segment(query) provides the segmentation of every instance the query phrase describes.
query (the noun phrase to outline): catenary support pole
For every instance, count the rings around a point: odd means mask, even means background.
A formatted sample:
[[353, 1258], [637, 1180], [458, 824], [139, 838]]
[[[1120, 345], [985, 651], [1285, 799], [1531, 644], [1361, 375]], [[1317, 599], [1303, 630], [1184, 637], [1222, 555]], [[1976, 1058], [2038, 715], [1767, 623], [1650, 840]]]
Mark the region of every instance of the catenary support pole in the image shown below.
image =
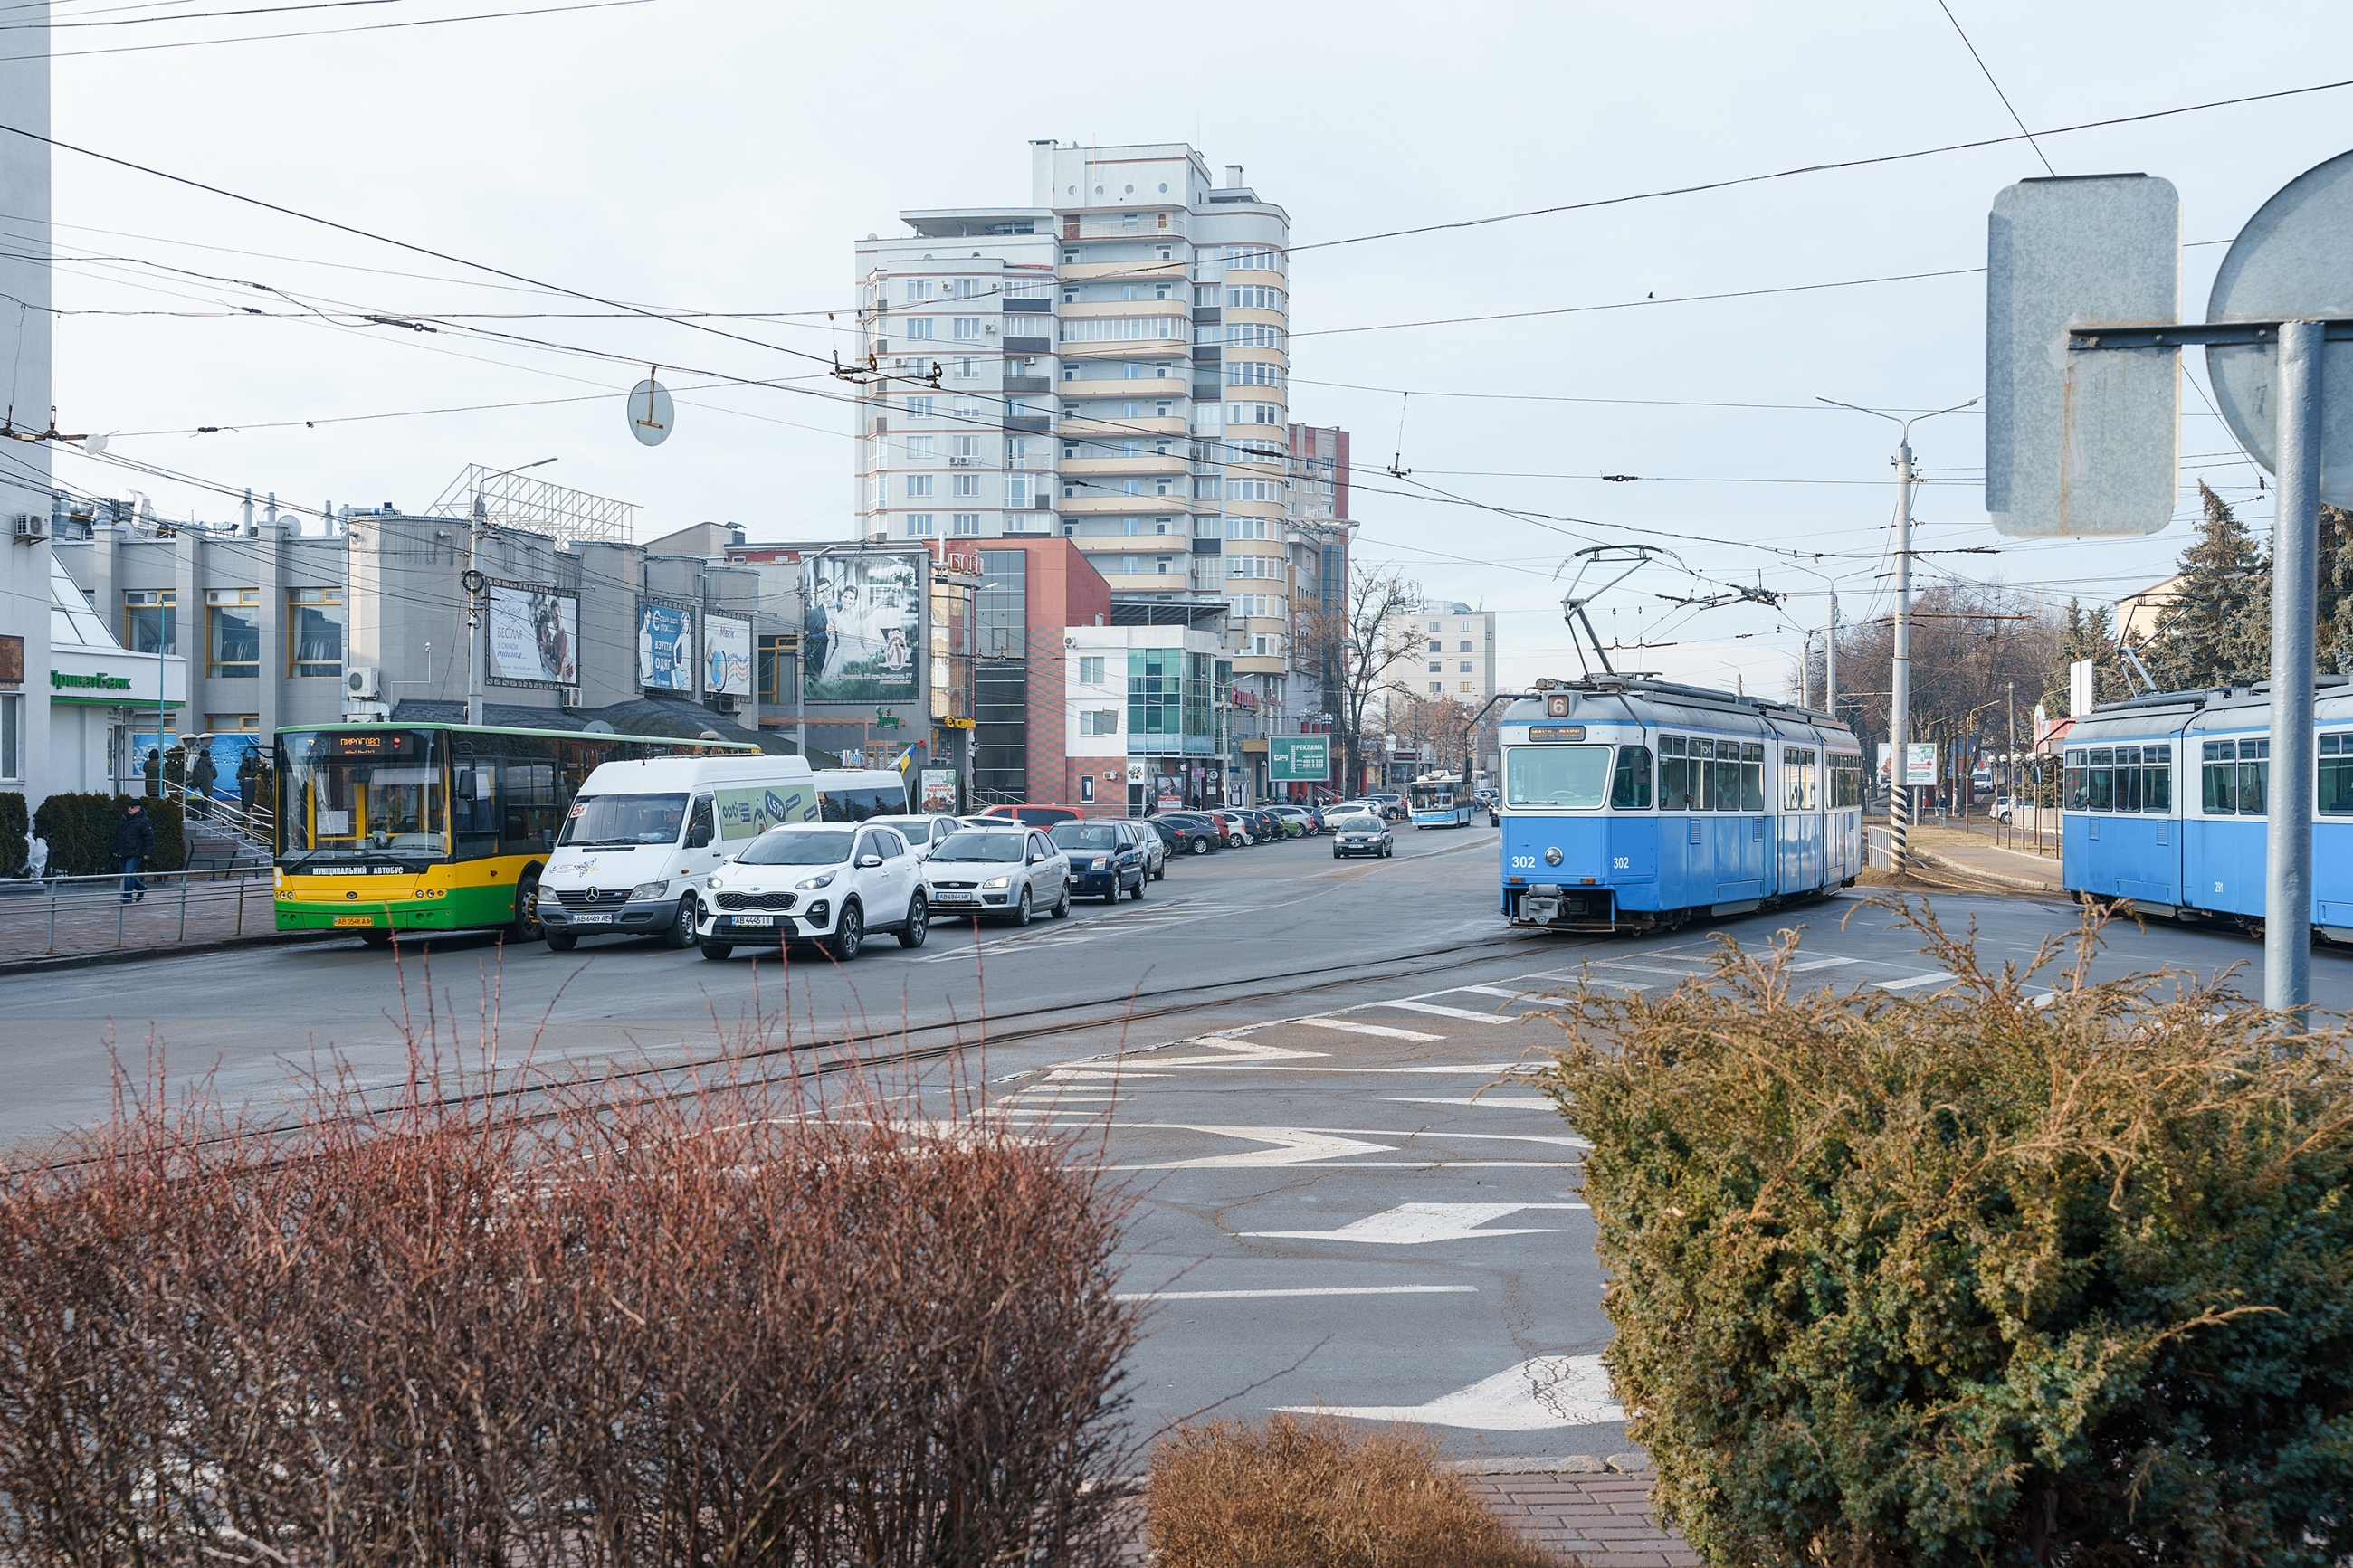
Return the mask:
[[2264, 1005], [2274, 1011], [2293, 1012], [2309, 1004], [2316, 595], [2317, 518], [2321, 430], [2322, 321], [2282, 322], [2278, 338], [2277, 482], [2273, 555], [2270, 759], [2264, 920]]
[[1838, 625], [1838, 597], [1833, 586], [1829, 592], [1829, 610], [1825, 656], [1825, 700], [1822, 710], [1833, 719], [1837, 718], [1837, 679], [1836, 633]]
[[483, 594], [479, 568], [479, 550], [486, 522], [484, 500], [478, 485], [470, 526], [469, 567], [465, 581], [469, 586], [468, 640], [469, 653], [467, 724], [480, 728], [484, 722], [484, 665], [481, 629]]
[[1896, 561], [1897, 593], [1894, 615], [1890, 717], [1891, 794], [1890, 832], [1892, 873], [1902, 875], [1906, 868], [1908, 822], [1912, 816], [1912, 798], [1906, 784], [1910, 684], [1911, 531], [1913, 451], [1909, 445], [1907, 426], [1900, 442], [1896, 460], [1898, 485]]

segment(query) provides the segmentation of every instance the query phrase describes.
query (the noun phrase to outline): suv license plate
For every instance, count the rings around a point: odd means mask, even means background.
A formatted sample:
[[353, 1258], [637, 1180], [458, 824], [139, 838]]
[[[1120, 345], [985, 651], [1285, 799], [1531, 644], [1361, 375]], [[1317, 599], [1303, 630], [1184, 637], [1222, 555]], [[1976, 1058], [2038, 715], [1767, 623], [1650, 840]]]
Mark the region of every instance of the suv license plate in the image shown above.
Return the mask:
[[594, 913], [576, 913], [570, 916], [571, 921], [577, 924], [612, 924], [615, 921], [615, 915], [610, 912], [596, 912]]
[[772, 915], [736, 915], [729, 918], [731, 925], [737, 928], [773, 928], [776, 919]]

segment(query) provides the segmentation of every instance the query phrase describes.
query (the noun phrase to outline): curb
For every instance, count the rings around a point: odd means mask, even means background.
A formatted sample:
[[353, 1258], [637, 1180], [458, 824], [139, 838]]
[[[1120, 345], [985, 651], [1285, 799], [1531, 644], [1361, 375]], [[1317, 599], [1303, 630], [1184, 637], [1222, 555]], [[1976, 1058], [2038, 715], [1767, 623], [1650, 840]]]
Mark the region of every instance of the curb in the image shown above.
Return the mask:
[[312, 944], [347, 934], [330, 931], [271, 932], [161, 947], [121, 947], [84, 953], [70, 953], [28, 959], [0, 960], [0, 977], [214, 952], [259, 946]]
[[2053, 897], [2065, 897], [2065, 889], [2049, 883], [2010, 876], [1947, 858], [1933, 852], [1915, 848], [1907, 851], [1910, 858], [1953, 874], [1979, 879], [2010, 889]]
[[1581, 1455], [1549, 1457], [1484, 1458], [1442, 1461], [1443, 1468], [1459, 1474], [1476, 1476], [1509, 1476], [1547, 1474], [1651, 1474], [1652, 1469], [1647, 1456], [1635, 1451], [1605, 1456]]

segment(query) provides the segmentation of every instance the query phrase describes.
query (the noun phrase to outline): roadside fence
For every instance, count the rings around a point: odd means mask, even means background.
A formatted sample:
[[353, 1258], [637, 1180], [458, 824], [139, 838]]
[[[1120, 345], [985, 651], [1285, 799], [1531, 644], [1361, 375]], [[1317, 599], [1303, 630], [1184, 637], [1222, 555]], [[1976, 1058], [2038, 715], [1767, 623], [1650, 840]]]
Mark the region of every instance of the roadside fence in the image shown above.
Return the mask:
[[264, 867], [218, 868], [172, 872], [142, 871], [137, 878], [146, 890], [132, 900], [121, 896], [125, 878], [117, 874], [0, 880], [0, 960], [69, 955], [124, 948], [153, 948], [266, 933], [275, 929], [271, 868]]

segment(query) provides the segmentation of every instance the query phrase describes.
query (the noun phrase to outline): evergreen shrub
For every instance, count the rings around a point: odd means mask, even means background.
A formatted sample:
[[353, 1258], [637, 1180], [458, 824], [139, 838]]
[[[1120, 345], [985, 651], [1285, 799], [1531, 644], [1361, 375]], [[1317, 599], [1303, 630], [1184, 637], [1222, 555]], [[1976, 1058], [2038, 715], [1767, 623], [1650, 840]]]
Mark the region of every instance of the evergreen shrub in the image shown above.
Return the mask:
[[15, 792], [0, 792], [0, 876], [16, 876], [27, 868], [29, 853], [27, 835], [29, 826], [25, 795]]
[[1726, 943], [1711, 980], [1651, 997], [1580, 999], [1548, 1086], [1591, 1148], [1586, 1175], [1617, 1333], [1605, 1362], [1659, 1477], [1653, 1499], [1709, 1563], [1719, 1564], [2327, 1564], [2353, 1554], [2353, 1090], [2342, 1033], [2298, 1034], [2213, 982], [2175, 971], [2094, 984], [2094, 916], [2054, 992], [2028, 985], [2063, 950], [1990, 973], [1926, 912], [1892, 905], [1957, 982], [1935, 996], [1799, 989], [1794, 933], [1754, 960]]
[[[72, 876], [110, 874], [120, 868], [112, 855], [113, 837], [132, 797], [107, 794], [59, 794], [47, 796], [34, 814], [34, 828], [49, 845], [48, 874]], [[157, 850], [144, 869], [167, 872], [183, 869], [187, 862], [182, 807], [176, 800], [144, 799], [141, 804], [153, 823]]]

